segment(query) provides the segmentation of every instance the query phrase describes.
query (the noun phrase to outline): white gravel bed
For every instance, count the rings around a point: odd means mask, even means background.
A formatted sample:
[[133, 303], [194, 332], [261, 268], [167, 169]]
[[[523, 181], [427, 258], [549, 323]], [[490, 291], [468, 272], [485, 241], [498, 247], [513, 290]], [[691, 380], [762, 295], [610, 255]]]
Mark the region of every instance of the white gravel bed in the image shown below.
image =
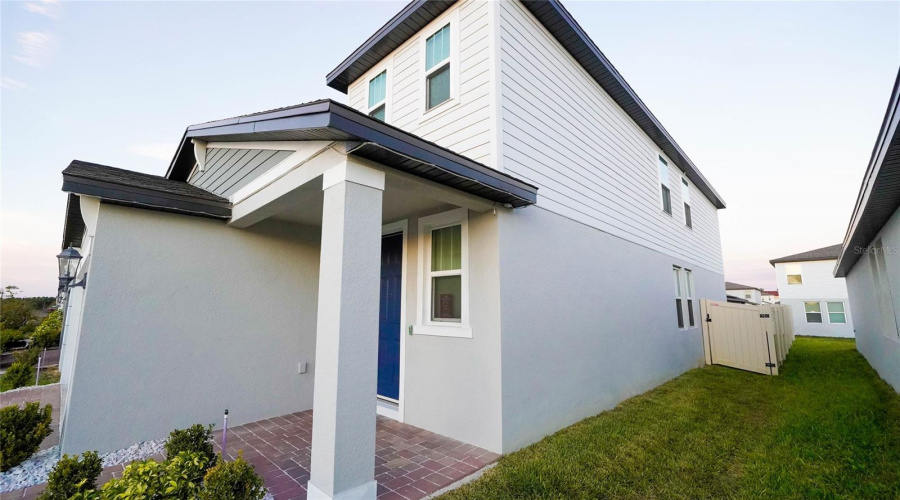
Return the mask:
[[[24, 462], [6, 472], [0, 473], [0, 494], [34, 485], [45, 483], [50, 471], [60, 459], [59, 445], [46, 450], [40, 451]], [[136, 444], [124, 449], [100, 455], [103, 468], [107, 467], [144, 459], [164, 451], [165, 438]]]

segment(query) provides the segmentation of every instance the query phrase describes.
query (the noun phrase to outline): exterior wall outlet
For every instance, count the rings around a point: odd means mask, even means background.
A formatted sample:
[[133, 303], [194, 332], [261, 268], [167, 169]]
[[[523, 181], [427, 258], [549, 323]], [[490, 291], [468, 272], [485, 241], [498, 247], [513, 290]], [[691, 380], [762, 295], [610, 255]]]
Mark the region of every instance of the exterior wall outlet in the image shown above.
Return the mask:
[[298, 373], [301, 374], [305, 374], [307, 371], [307, 362], [300, 362], [298, 365]]

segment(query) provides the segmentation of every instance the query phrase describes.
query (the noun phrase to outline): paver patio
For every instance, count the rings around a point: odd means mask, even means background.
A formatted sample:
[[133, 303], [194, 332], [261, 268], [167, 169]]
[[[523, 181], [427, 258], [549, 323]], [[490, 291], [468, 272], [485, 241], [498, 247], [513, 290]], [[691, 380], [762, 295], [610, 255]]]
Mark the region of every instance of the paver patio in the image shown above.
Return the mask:
[[[419, 500], [481, 469], [499, 458], [498, 454], [377, 415], [375, 468], [379, 500]], [[226, 455], [233, 460], [241, 451], [245, 460], [252, 464], [276, 500], [306, 499], [306, 482], [309, 478], [312, 423], [312, 410], [267, 419], [231, 428], [228, 430]], [[14, 398], [3, 398], [2, 405], [22, 403], [31, 400], [54, 404], [54, 432], [42, 445], [42, 449], [58, 443], [58, 421], [59, 385], [40, 387], [27, 394], [16, 393]], [[44, 484], [1, 494], [4, 500], [33, 500], [44, 490]], [[126, 464], [105, 468], [98, 481], [98, 486], [120, 475]], [[221, 451], [221, 431], [216, 431], [214, 435], [216, 452]], [[161, 461], [162, 456], [152, 457]]]

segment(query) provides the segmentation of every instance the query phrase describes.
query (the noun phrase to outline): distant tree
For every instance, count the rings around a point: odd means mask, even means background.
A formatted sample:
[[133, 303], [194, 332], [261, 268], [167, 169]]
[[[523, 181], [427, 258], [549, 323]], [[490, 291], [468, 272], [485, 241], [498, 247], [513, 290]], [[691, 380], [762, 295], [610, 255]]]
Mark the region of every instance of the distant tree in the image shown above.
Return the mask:
[[20, 329], [26, 326], [33, 318], [34, 314], [32, 304], [28, 301], [13, 297], [5, 297], [0, 300], [0, 329]]
[[15, 298], [15, 297], [19, 290], [19, 287], [14, 285], [9, 285], [0, 290], [0, 299]]

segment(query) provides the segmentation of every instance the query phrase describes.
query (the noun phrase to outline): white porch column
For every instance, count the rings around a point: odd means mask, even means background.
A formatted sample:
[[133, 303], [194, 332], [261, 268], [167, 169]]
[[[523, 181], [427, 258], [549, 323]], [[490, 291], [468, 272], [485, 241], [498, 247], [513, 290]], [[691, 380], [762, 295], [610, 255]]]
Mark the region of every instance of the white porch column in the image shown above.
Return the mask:
[[346, 162], [325, 172], [323, 176], [324, 193], [318, 303], [311, 466], [308, 499], [376, 500], [376, 483], [374, 479], [379, 290], [382, 213], [382, 195], [384, 187], [384, 173], [364, 166], [348, 156]]

